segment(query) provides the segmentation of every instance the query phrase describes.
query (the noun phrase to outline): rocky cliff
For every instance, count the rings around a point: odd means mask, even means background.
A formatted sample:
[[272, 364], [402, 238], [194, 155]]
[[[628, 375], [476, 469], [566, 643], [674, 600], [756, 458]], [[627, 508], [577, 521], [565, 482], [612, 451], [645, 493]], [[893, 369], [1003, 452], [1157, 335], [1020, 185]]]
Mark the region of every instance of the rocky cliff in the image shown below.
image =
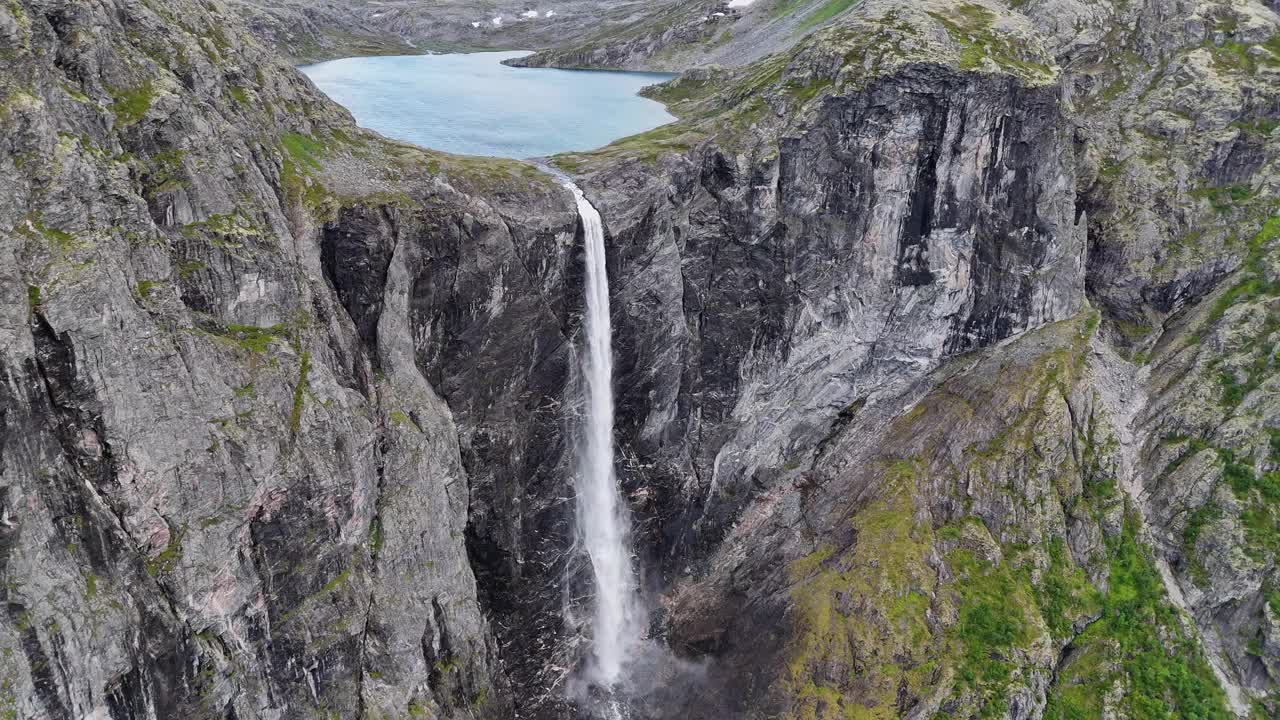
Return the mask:
[[[673, 125], [553, 162], [576, 179], [605, 218], [614, 310], [619, 469], [633, 511], [653, 643], [625, 687], [635, 717], [1221, 717], [1275, 714], [1280, 673], [1278, 286], [1275, 158], [1280, 18], [1258, 2], [986, 3], [870, 1], [837, 7], [756, 61], [697, 71], [652, 91], [682, 118]], [[551, 177], [523, 164], [449, 156], [393, 143], [364, 131], [250, 36], [218, 2], [21, 0], [0, 8], [2, 149], [3, 349], [0, 353], [0, 526], [6, 614], [0, 625], [1, 709], [18, 718], [580, 717], [566, 682], [581, 659], [589, 574], [571, 533], [582, 242], [571, 197]]]
[[[419, 316], [464, 312], [463, 281], [441, 283], [446, 262], [516, 279], [536, 246], [572, 240], [572, 199], [544, 177], [513, 164], [431, 155], [365, 134], [294, 71], [254, 44], [221, 5], [180, 2], [31, 2], [0, 7], [4, 62], [2, 111], [3, 344], [0, 455], [5, 616], [0, 626], [5, 717], [61, 718], [510, 716], [512, 699], [464, 546], [469, 490], [453, 414], [415, 361], [424, 341], [410, 331]], [[513, 304], [535, 295], [513, 290]]]
[[995, 5], [864, 3], [786, 52], [736, 70], [702, 70], [651, 93], [674, 107], [682, 122], [595, 152], [557, 159], [588, 188], [609, 223], [623, 275], [629, 265], [644, 269], [615, 295], [631, 370], [620, 379], [635, 502], [662, 570], [659, 631], [686, 654], [709, 659], [707, 683], [685, 708], [698, 716], [1007, 715], [1013, 717], [1220, 716], [1274, 712], [1275, 560], [1275, 289], [1275, 15], [1260, 5], [1078, 7], [1048, 2], [1013, 13]]

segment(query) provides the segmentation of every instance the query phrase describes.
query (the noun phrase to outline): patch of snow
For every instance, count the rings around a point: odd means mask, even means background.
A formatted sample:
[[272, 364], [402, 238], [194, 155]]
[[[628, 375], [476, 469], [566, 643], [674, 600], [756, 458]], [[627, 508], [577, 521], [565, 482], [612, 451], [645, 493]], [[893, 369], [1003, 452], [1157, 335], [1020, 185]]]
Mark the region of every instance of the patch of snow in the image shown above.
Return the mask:
[[744, 8], [749, 6], [753, 4], [756, 0], [731, 0], [727, 3], [729, 8]]
[[477, 21], [471, 23], [471, 27], [475, 28], [479, 28], [481, 26], [481, 22]]
[[717, 12], [712, 14], [712, 17], [725, 17], [727, 13], [721, 12]]
[[554, 10], [549, 10], [545, 13], [544, 17], [549, 18], [556, 14]]
[[529, 10], [523, 13], [522, 13], [520, 17], [531, 19], [539, 17], [539, 12], [536, 10]]
[[500, 27], [502, 24], [502, 18], [503, 17], [499, 16], [492, 19], [491, 22], [494, 27]]

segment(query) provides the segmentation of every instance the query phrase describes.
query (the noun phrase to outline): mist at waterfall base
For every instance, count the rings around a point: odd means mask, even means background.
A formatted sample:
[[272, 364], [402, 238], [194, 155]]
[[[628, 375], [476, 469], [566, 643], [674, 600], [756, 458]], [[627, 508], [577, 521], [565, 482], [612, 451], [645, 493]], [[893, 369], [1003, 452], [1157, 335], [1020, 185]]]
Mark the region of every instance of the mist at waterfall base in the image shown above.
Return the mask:
[[347, 58], [299, 68], [329, 97], [346, 107], [360, 125], [395, 139], [446, 152], [522, 159], [599, 148], [619, 138], [646, 131], [674, 120], [662, 104], [636, 95], [642, 87], [670, 80], [674, 75], [659, 73], [561, 70], [507, 67], [501, 61], [526, 55], [522, 52], [489, 52], [465, 54]]
[[614, 419], [612, 331], [603, 219], [575, 183], [562, 179], [576, 200], [583, 231], [585, 276], [584, 353], [581, 361], [582, 417], [575, 488], [576, 536], [589, 560], [594, 581], [594, 598], [591, 625], [591, 653], [581, 671], [570, 678], [566, 693], [594, 717], [621, 720], [646, 717], [646, 704], [661, 710], [669, 694], [683, 694], [689, 685], [701, 685], [701, 667], [675, 659], [662, 645], [644, 639], [646, 610], [641, 603], [631, 552], [630, 515], [619, 488], [614, 466]]

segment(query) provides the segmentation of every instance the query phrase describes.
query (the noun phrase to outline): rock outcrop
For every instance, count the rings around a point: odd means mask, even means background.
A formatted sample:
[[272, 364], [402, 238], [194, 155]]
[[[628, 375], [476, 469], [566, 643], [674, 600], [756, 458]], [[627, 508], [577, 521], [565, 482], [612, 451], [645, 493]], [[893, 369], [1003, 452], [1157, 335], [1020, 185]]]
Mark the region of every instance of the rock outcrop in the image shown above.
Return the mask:
[[[362, 132], [300, 75], [252, 42], [222, 6], [180, 2], [29, 2], [0, 7], [3, 43], [0, 250], [3, 254], [0, 455], [4, 592], [2, 712], [8, 717], [61, 718], [510, 716], [513, 699], [465, 550], [469, 485], [453, 414], [416, 361], [428, 350], [418, 317], [461, 318], [472, 290], [457, 274], [497, 272], [514, 284], [533, 245], [573, 239], [572, 199], [546, 177], [517, 164], [430, 155]], [[457, 326], [437, 321], [440, 345]]]

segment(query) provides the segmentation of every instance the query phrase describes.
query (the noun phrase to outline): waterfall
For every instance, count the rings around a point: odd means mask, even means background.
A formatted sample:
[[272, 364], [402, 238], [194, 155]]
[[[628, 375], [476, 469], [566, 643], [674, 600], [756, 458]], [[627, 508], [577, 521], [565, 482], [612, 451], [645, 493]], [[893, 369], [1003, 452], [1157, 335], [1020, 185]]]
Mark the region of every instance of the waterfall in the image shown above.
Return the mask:
[[587, 679], [602, 688], [611, 688], [621, 679], [624, 666], [639, 637], [638, 611], [635, 598], [637, 583], [631, 560], [629, 514], [621, 497], [614, 469], [613, 442], [614, 410], [609, 292], [602, 221], [600, 215], [576, 185], [565, 179], [564, 184], [574, 194], [584, 230], [586, 263], [586, 312], [584, 326], [586, 350], [581, 373], [585, 381], [584, 426], [575, 487], [576, 493], [577, 539], [589, 555], [595, 587], [592, 635], [593, 658], [587, 669]]

